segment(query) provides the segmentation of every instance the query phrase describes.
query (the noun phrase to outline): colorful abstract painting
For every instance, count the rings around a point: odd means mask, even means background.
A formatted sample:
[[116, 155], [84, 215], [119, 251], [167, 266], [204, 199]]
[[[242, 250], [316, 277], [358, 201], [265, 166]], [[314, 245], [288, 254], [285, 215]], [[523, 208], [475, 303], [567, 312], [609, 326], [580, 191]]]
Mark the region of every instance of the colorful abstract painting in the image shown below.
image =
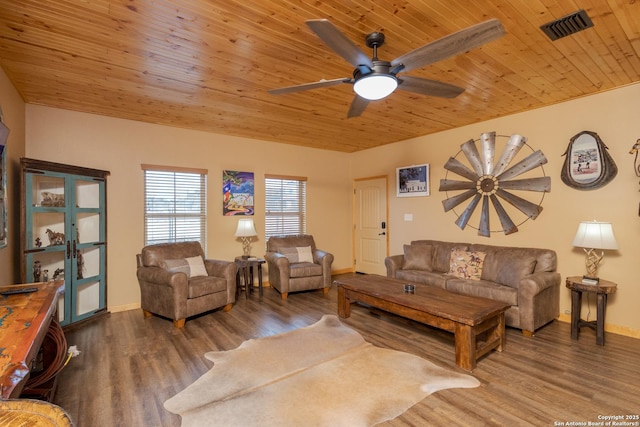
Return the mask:
[[223, 172], [223, 216], [244, 215], [254, 215], [254, 172], [244, 172], [225, 170]]

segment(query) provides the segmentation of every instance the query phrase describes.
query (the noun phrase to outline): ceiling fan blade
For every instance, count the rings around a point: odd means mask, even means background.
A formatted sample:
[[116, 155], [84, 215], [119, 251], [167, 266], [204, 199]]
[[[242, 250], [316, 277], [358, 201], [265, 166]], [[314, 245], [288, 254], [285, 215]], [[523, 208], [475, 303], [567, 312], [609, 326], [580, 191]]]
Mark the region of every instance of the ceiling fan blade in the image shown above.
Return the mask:
[[461, 145], [461, 149], [469, 162], [478, 176], [483, 175], [482, 168], [482, 164], [480, 159], [480, 155], [473, 139], [468, 140], [468, 141]]
[[494, 175], [500, 175], [507, 167], [509, 163], [510, 163], [527, 141], [526, 137], [517, 134], [513, 134], [509, 139], [499, 159], [493, 172]]
[[440, 182], [439, 191], [465, 190], [470, 189], [476, 189], [476, 183], [469, 181], [462, 181], [445, 179], [441, 179]]
[[312, 20], [307, 20], [306, 24], [322, 39], [325, 44], [337, 53], [353, 66], [366, 65], [371, 68], [373, 65], [372, 61], [359, 47], [348, 38], [336, 27], [332, 23], [326, 19], [316, 19]]
[[404, 72], [431, 64], [466, 51], [470, 50], [501, 37], [506, 32], [498, 19], [491, 19], [443, 37], [413, 50], [391, 61], [391, 66], [403, 65]]
[[511, 204], [516, 208], [532, 219], [536, 219], [541, 212], [543, 208], [542, 207], [499, 188], [496, 193], [497, 195]]
[[543, 153], [539, 150], [531, 154], [502, 173], [498, 177], [501, 181], [510, 179], [520, 175], [524, 173], [534, 169], [547, 163], [547, 160]]
[[350, 83], [352, 79], [348, 78], [339, 78], [341, 79], [322, 80], [315, 82], [297, 85], [279, 88], [277, 89], [272, 89], [268, 91], [271, 94], [283, 94], [297, 92], [307, 90], [320, 88], [332, 86], [344, 83]]
[[360, 116], [364, 111], [368, 105], [369, 102], [370, 101], [357, 95], [356, 94], [350, 106], [347, 117], [350, 118]]
[[517, 226], [513, 222], [508, 215], [506, 211], [496, 196], [493, 194], [489, 196], [496, 211], [498, 217], [502, 226], [505, 235], [508, 235], [517, 232], [518, 230]]
[[478, 231], [478, 235], [485, 237], [490, 237], [489, 202], [489, 196], [483, 196], [483, 201], [480, 220]]
[[483, 175], [492, 175], [494, 165], [493, 161], [495, 153], [495, 142], [496, 132], [490, 132], [481, 134], [482, 157], [483, 163]]
[[546, 176], [545, 177], [527, 178], [527, 179], [504, 181], [500, 181], [499, 185], [501, 189], [518, 190], [532, 191], [543, 192], [550, 192], [551, 186], [551, 178]]
[[473, 212], [477, 206], [479, 201], [482, 196], [477, 192], [475, 196], [467, 207], [454, 223], [459, 226], [460, 229], [464, 229], [466, 226]]
[[445, 169], [455, 173], [459, 175], [475, 182], [479, 179], [479, 176], [472, 171], [462, 163], [456, 159], [451, 157], [444, 166]]
[[465, 192], [442, 201], [446, 213], [447, 212], [460, 204], [471, 197], [475, 194], [478, 194], [476, 189], [472, 189]]
[[454, 98], [464, 92], [464, 89], [456, 86], [441, 82], [422, 78], [407, 76], [402, 76], [399, 82], [398, 89], [420, 94], [430, 96], [446, 98]]

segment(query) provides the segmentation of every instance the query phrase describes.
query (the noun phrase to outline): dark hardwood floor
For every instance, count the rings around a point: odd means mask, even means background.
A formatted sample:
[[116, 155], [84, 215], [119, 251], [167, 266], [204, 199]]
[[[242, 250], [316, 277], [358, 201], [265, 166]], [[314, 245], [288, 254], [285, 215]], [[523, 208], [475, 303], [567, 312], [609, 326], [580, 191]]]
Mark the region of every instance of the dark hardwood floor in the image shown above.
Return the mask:
[[[337, 314], [337, 292], [334, 286], [327, 296], [320, 291], [291, 294], [285, 302], [275, 290], [267, 288], [261, 301], [255, 291], [246, 299], [242, 294], [230, 312], [217, 311], [188, 320], [184, 329], [175, 329], [171, 321], [156, 317], [145, 319], [141, 310], [114, 313], [66, 333], [69, 345], [77, 345], [82, 354], [72, 360], [60, 375], [55, 402], [68, 412], [78, 427], [121, 426], [179, 426], [181, 418], [163, 409], [163, 402], [186, 387], [213, 366], [203, 355], [208, 351], [234, 349], [245, 340], [279, 333], [314, 323], [325, 314]], [[533, 338], [525, 338], [519, 330], [507, 329], [507, 346], [502, 353], [492, 352], [480, 360], [472, 374], [482, 382], [479, 388], [444, 390], [431, 395], [385, 426], [435, 426], [454, 425], [477, 426], [554, 426], [603, 421], [602, 417], [619, 415], [632, 417], [640, 414], [640, 340], [608, 333], [605, 347], [595, 345], [595, 332], [584, 327], [579, 341], [570, 340], [570, 324], [556, 321], [539, 330]], [[343, 322], [361, 333], [367, 341], [379, 346], [416, 354], [440, 366], [455, 370], [453, 336], [392, 315], [377, 315], [362, 307], [353, 307], [351, 316]], [[260, 364], [260, 355], [256, 353], [255, 362]]]

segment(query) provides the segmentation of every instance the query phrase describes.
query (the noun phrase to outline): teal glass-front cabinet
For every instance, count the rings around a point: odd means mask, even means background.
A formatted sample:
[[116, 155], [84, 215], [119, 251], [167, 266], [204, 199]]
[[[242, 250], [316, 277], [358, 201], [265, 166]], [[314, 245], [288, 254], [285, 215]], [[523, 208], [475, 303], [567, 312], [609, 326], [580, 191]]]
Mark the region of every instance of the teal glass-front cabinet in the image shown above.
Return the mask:
[[106, 177], [110, 172], [31, 159], [22, 158], [22, 207], [21, 236], [22, 248], [21, 271], [23, 283], [40, 282], [64, 278], [65, 290], [58, 303], [58, 317], [61, 325], [68, 325], [106, 312]]

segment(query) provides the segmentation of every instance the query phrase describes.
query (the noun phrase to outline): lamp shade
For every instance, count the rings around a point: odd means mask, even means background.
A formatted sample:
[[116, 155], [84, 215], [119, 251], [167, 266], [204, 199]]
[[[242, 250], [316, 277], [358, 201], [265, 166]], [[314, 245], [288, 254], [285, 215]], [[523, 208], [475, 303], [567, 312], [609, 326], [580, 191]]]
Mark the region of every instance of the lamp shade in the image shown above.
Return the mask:
[[255, 229], [253, 219], [249, 218], [243, 218], [238, 221], [237, 229], [235, 235], [237, 237], [250, 237], [257, 236], [257, 233]]
[[591, 249], [605, 249], [614, 250], [618, 249], [618, 245], [616, 241], [611, 223], [592, 221], [590, 222], [584, 221], [579, 224], [578, 229], [573, 241], [573, 246]]
[[397, 80], [394, 76], [385, 74], [372, 74], [359, 78], [354, 84], [354, 91], [361, 97], [370, 100], [379, 100], [389, 95], [397, 88], [398, 84]]

